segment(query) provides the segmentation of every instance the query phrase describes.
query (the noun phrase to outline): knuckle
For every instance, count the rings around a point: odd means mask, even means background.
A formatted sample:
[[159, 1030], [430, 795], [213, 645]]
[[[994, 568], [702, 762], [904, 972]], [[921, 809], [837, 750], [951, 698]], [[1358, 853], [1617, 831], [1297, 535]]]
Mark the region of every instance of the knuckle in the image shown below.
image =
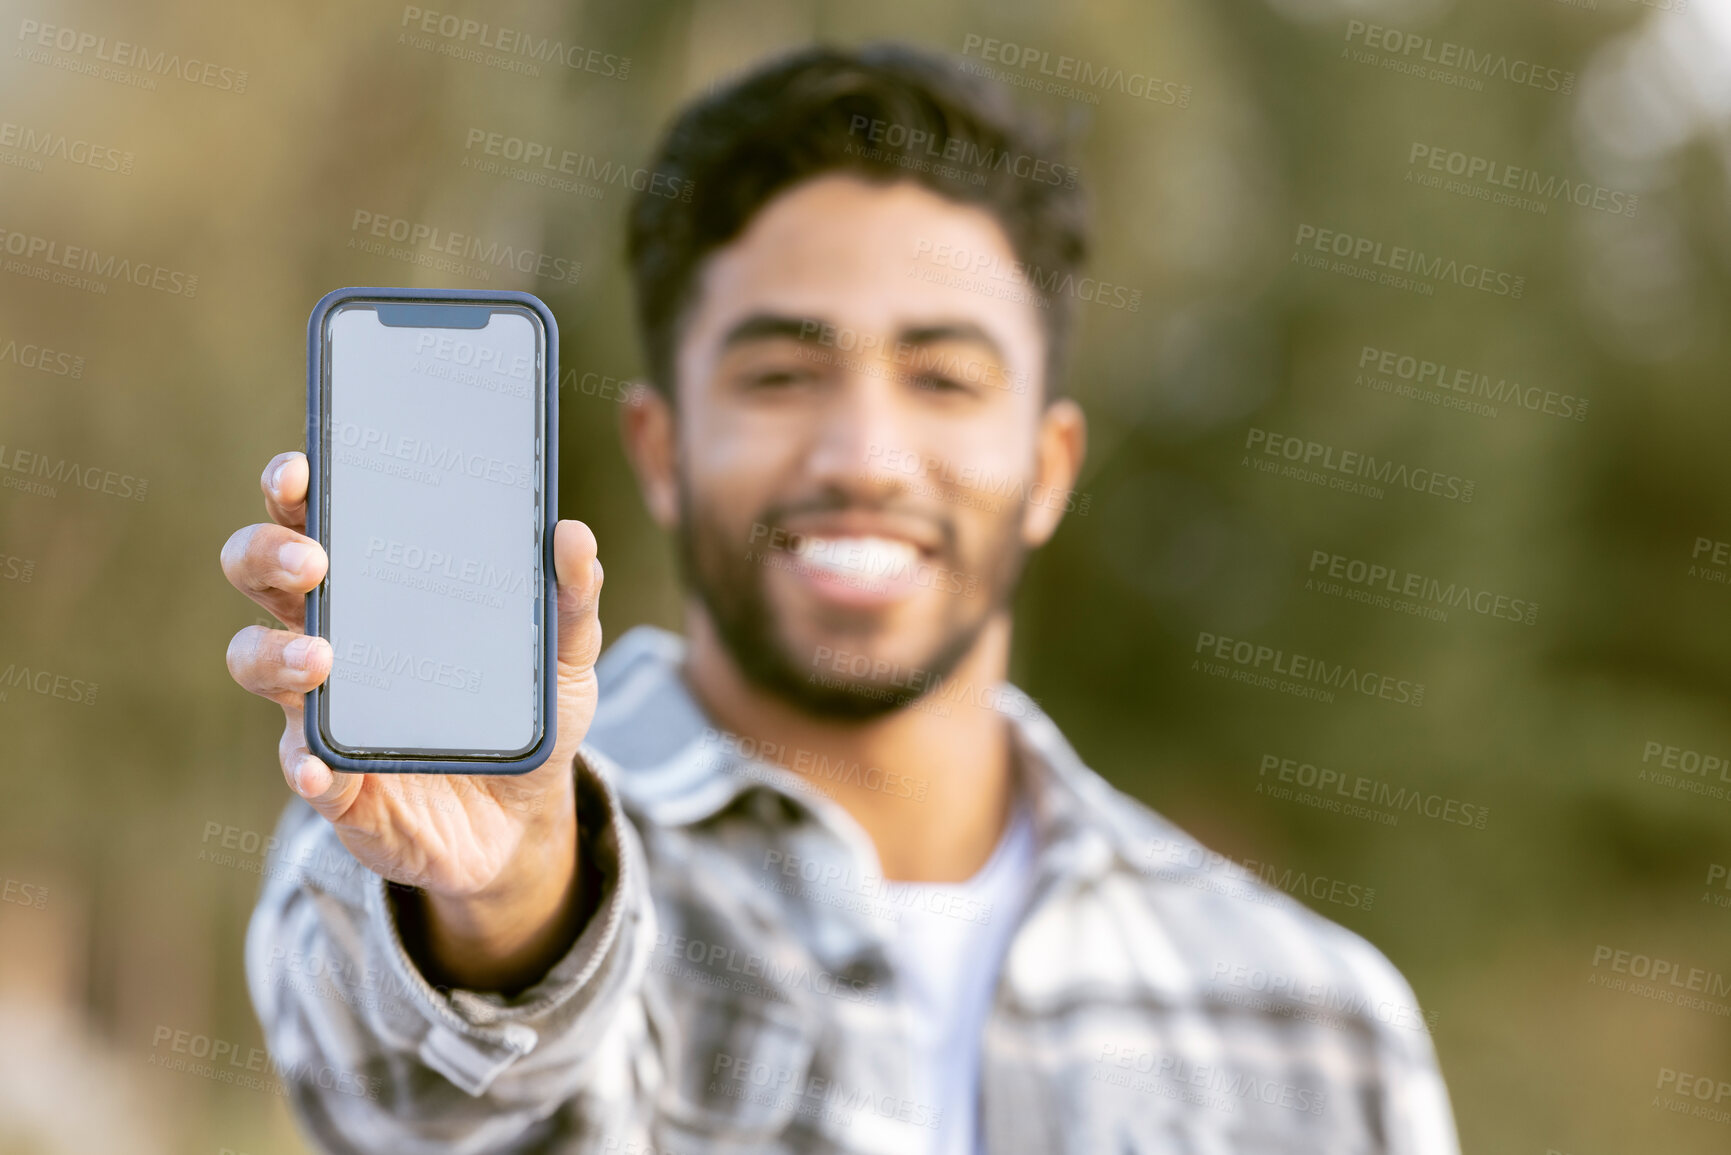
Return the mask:
[[305, 524], [306, 499], [304, 493], [297, 498], [273, 503], [273, 521], [277, 524], [298, 532]]
[[257, 526], [247, 526], [235, 531], [225, 542], [220, 553], [221, 568], [231, 583], [238, 586], [245, 569], [248, 545], [256, 530]]
[[270, 535], [262, 531], [272, 528], [262, 523], [244, 528], [231, 537], [224, 550], [225, 571], [233, 584], [244, 592], [259, 593], [272, 588], [266, 576], [274, 570], [274, 559], [266, 554], [271, 545]]
[[232, 678], [244, 685], [254, 670], [262, 638], [265, 632], [264, 627], [255, 624], [243, 628], [232, 637], [226, 652], [226, 664]]
[[291, 717], [287, 722], [282, 736], [278, 744], [279, 763], [286, 778], [290, 779], [290, 785], [293, 786], [292, 775], [306, 750], [303, 736], [295, 719]]

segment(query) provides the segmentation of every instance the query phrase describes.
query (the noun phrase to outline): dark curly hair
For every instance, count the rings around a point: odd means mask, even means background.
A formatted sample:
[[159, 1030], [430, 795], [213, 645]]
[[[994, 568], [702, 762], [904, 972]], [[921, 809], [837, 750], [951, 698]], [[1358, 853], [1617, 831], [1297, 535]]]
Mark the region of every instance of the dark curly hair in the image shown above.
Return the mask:
[[815, 46], [772, 60], [687, 106], [666, 132], [650, 167], [677, 196], [647, 188], [636, 193], [628, 219], [628, 246], [639, 326], [651, 382], [669, 400], [675, 395], [675, 355], [679, 332], [703, 258], [732, 241], [775, 195], [806, 179], [837, 171], [884, 183], [909, 179], [955, 202], [984, 207], [1000, 222], [1043, 307], [1047, 338], [1046, 395], [1056, 396], [1073, 305], [1070, 294], [1050, 291], [1079, 269], [1087, 253], [1085, 194], [1059, 137], [1016, 105], [1001, 86], [961, 72], [941, 56], [892, 43], [847, 50]]

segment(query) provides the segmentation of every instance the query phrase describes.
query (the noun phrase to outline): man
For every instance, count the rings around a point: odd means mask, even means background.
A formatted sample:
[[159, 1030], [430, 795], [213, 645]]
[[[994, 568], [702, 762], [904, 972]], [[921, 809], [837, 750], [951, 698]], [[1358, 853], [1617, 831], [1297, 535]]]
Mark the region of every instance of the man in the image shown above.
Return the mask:
[[695, 189], [691, 201], [641, 195], [630, 218], [630, 252], [651, 384], [624, 412], [624, 438], [650, 513], [679, 541], [687, 636], [633, 629], [600, 660], [598, 545], [581, 522], [558, 525], [560, 743], [548, 764], [522, 778], [338, 775], [307, 754], [301, 738], [302, 695], [330, 671], [329, 644], [300, 636], [302, 595], [324, 575], [325, 555], [304, 534], [305, 458], [279, 455], [263, 479], [272, 522], [237, 532], [222, 555], [230, 579], [292, 628], [242, 630], [228, 654], [237, 681], [285, 707], [281, 765], [295, 793], [247, 940], [250, 992], [303, 1124], [334, 1152], [1455, 1152], [1447, 1095], [1412, 991], [1374, 947], [1253, 880], [1090, 772], [1032, 700], [1006, 685], [1011, 599], [1026, 556], [1057, 529], [1084, 456], [1084, 416], [1057, 381], [1084, 238], [1073, 168], [1002, 97], [931, 56], [890, 48], [808, 51], [771, 64], [683, 112], [653, 166]]

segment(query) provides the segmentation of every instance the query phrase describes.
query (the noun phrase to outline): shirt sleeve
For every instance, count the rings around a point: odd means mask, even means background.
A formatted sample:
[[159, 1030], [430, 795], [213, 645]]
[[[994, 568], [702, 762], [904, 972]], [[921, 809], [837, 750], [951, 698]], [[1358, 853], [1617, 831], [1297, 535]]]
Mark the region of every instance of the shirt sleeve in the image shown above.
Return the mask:
[[514, 996], [432, 987], [405, 951], [384, 881], [353, 859], [327, 822], [300, 798], [292, 801], [281, 821], [246, 940], [246, 978], [272, 1064], [307, 1134], [329, 1153], [468, 1153], [546, 1151], [563, 1138], [641, 1132], [658, 1078], [641, 988], [656, 926], [641, 843], [604, 771], [612, 769], [599, 753], [585, 746], [575, 760], [580, 853], [588, 856], [601, 880], [600, 904], [572, 947], [537, 984]]
[[1397, 1054], [1394, 1059], [1396, 1069], [1391, 1080], [1391, 1151], [1404, 1155], [1460, 1155], [1461, 1150], [1449, 1096], [1429, 1032], [1424, 1032], [1405, 1047], [1405, 1054]]
[[1367, 1028], [1375, 1041], [1375, 1071], [1364, 1101], [1379, 1107], [1388, 1155], [1460, 1155], [1460, 1147], [1449, 1096], [1430, 1032], [1414, 991], [1400, 971], [1378, 949], [1352, 933], [1334, 927], [1341, 941], [1341, 959], [1363, 995]]

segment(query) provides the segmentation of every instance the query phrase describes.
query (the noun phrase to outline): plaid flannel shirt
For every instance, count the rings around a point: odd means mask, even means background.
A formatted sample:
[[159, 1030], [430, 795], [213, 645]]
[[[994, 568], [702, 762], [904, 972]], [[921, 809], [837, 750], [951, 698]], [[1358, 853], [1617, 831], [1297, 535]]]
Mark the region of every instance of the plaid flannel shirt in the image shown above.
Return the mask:
[[[712, 727], [679, 677], [683, 641], [643, 626], [619, 639], [599, 663], [600, 709], [576, 763], [582, 848], [604, 879], [599, 909], [567, 954], [534, 986], [518, 995], [432, 988], [401, 945], [389, 886], [354, 860], [304, 801], [290, 802], [246, 940], [248, 986], [271, 1053], [305, 1131], [329, 1153], [535, 1152], [670, 1155], [775, 1152], [895, 1153], [922, 1150], [943, 1109], [909, 1074], [909, 1011], [883, 949], [900, 901], [863, 829], [820, 788], [827, 775], [918, 798], [924, 783], [837, 761], [794, 774]], [[1033, 701], [1007, 685], [989, 703], [1011, 723], [1018, 777], [1032, 808], [1039, 848], [1025, 910], [985, 911], [958, 899], [944, 913], [969, 921], [1015, 918], [981, 1043], [979, 1133], [993, 1155], [1130, 1152], [1456, 1155], [1456, 1129], [1424, 1019], [1404, 978], [1373, 946], [1200, 844], [1090, 771]]]

